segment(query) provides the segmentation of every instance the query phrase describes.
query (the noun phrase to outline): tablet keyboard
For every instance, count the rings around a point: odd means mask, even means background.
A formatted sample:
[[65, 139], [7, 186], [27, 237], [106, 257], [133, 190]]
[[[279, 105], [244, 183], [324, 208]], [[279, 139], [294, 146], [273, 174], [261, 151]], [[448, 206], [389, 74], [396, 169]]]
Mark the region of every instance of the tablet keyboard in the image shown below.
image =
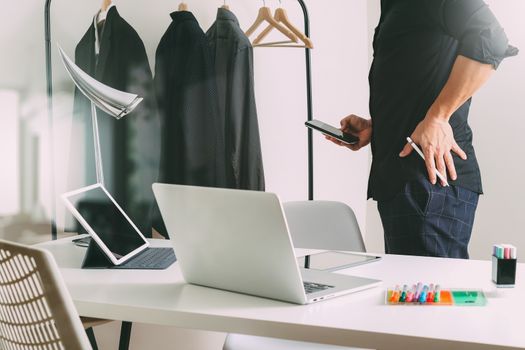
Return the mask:
[[326, 290], [332, 288], [334, 288], [334, 286], [326, 285], [317, 283], [309, 282], [304, 282], [303, 280], [304, 290], [305, 288], [305, 293], [308, 294], [314, 293]]
[[141, 269], [160, 270], [165, 269], [172, 265], [176, 260], [173, 248], [147, 248], [136, 256], [132, 258], [124, 263], [120, 265], [111, 267], [114, 269]]

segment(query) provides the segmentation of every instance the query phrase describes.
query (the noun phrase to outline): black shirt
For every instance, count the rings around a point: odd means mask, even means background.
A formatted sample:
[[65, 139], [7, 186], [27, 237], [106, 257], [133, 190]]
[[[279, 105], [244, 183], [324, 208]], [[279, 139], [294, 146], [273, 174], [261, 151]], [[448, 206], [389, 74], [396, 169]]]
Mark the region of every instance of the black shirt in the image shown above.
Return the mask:
[[265, 187], [263, 164], [254, 89], [253, 49], [249, 40], [241, 29], [235, 15], [227, 9], [219, 8], [217, 14], [217, 19], [206, 34], [215, 68], [219, 109], [219, 113], [225, 124], [224, 136], [226, 160], [226, 187], [240, 189], [264, 191]]
[[[461, 55], [483, 63], [491, 64], [496, 68], [505, 57], [516, 55], [518, 50], [508, 44], [506, 35], [487, 5], [481, 0], [381, 0], [381, 18], [374, 36], [374, 58], [369, 77], [370, 89], [370, 111], [373, 124], [372, 145], [373, 160], [369, 182], [368, 196], [378, 200], [388, 200], [401, 190], [406, 182], [419, 177], [428, 177], [424, 162], [415, 151], [408, 158], [400, 158], [399, 153], [406, 143], [406, 137], [411, 135], [439, 94], [447, 81], [457, 56]], [[481, 176], [472, 143], [473, 135], [468, 123], [470, 99], [452, 115], [450, 122], [456, 142], [468, 155], [466, 162], [453, 153], [458, 179], [450, 183], [482, 194]]]
[[[170, 14], [172, 21], [159, 43], [156, 53], [155, 76], [154, 80], [157, 100], [162, 125], [161, 142], [160, 182], [175, 184], [210, 187], [225, 187], [226, 183], [224, 145], [224, 122], [219, 111], [214, 67], [209, 46], [205, 34], [192, 13], [187, 11], [178, 11]], [[167, 238], [167, 231], [161, 217], [159, 209], [156, 205], [152, 214], [155, 229]]]
[[224, 129], [224, 123], [219, 113], [213, 61], [205, 34], [192, 13], [185, 11], [171, 12], [172, 21], [159, 43], [156, 53], [155, 78], [156, 95], [162, 122], [161, 181], [166, 183], [213, 187], [224, 187], [225, 183], [223, 132], [217, 132]]
[[[76, 47], [75, 54], [75, 63], [87, 73], [102, 83], [119, 90], [137, 94], [145, 99], [133, 112], [119, 121], [100, 110], [97, 111], [100, 134], [103, 168], [106, 172], [106, 186], [113, 196], [143, 233], [150, 236], [151, 226], [147, 209], [155, 203], [151, 185], [157, 178], [160, 154], [160, 143], [156, 141], [160, 132], [159, 121], [155, 99], [152, 74], [144, 43], [135, 30], [119, 13], [116, 7], [110, 7], [102, 27], [97, 26], [99, 37], [99, 54], [96, 50], [97, 37], [92, 17], [88, 29]], [[81, 157], [85, 163], [85, 183], [96, 183], [93, 149], [93, 135], [91, 123], [91, 103], [79, 90], [75, 88], [73, 117], [76, 125], [84, 125], [84, 149], [88, 151], [86, 157]], [[71, 138], [71, 153], [70, 170], [74, 173], [78, 172], [78, 155], [81, 151], [78, 138]]]

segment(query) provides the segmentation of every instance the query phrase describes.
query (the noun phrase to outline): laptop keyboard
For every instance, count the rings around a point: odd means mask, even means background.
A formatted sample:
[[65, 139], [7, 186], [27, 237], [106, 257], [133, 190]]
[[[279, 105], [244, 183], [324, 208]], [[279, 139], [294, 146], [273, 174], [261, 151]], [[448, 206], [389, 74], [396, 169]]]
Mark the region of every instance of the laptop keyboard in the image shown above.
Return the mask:
[[309, 282], [304, 282], [303, 280], [304, 290], [305, 288], [305, 293], [308, 294], [314, 293], [326, 290], [332, 288], [334, 288], [334, 286], [326, 285], [317, 283]]
[[172, 265], [176, 260], [173, 248], [147, 248], [136, 256], [132, 258], [124, 263], [120, 265], [111, 268], [118, 269], [147, 269], [158, 270], [165, 269]]

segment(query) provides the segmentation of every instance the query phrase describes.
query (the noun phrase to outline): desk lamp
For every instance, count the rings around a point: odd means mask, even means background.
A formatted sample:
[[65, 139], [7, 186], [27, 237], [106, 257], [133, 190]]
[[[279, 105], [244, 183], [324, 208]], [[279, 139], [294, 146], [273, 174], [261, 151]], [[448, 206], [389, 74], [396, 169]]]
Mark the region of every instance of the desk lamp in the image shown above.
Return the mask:
[[104, 185], [104, 180], [97, 115], [96, 107], [118, 120], [130, 113], [138, 106], [143, 99], [137, 95], [117, 90], [99, 82], [86, 73], [75, 64], [65, 53], [59, 45], [60, 56], [66, 69], [76, 86], [91, 102], [91, 110], [93, 130], [97, 183]]

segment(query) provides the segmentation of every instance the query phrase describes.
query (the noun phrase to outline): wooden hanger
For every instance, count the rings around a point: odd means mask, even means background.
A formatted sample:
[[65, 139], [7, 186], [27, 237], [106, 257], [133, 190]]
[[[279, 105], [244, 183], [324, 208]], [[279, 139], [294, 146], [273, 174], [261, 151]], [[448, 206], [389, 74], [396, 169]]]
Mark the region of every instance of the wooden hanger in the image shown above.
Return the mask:
[[280, 42], [274, 42], [261, 44], [261, 42], [273, 29], [273, 27], [269, 25], [266, 29], [262, 31], [258, 37], [254, 40], [253, 45], [255, 47], [291, 47], [306, 48], [313, 49], [313, 42], [307, 36], [291, 23], [285, 9], [281, 7], [276, 9], [274, 19], [279, 23], [281, 23], [302, 41], [305, 45], [286, 45], [290, 43]]
[[275, 20], [271, 13], [270, 7], [263, 6], [259, 11], [258, 15], [254, 23], [245, 33], [247, 37], [250, 37], [261, 24], [266, 21], [269, 25], [269, 26], [278, 30], [292, 41], [289, 42], [297, 43], [298, 39], [296, 35], [288, 29], [281, 24]]
[[112, 1], [110, 0], [103, 0], [102, 3], [101, 8], [97, 14], [96, 16], [96, 20], [97, 24], [99, 24], [104, 21], [105, 21], [107, 17], [107, 13], [109, 9], [112, 4]]
[[109, 7], [112, 3], [112, 0], [103, 0], [102, 3], [101, 7], [101, 11], [107, 11]]
[[188, 11], [189, 8], [188, 7], [187, 3], [185, 3], [184, 1], [180, 3], [178, 7], [178, 11]]
[[230, 10], [230, 8], [228, 4], [227, 5], [226, 0], [224, 0], [224, 2], [223, 6], [220, 7], [227, 10]]

